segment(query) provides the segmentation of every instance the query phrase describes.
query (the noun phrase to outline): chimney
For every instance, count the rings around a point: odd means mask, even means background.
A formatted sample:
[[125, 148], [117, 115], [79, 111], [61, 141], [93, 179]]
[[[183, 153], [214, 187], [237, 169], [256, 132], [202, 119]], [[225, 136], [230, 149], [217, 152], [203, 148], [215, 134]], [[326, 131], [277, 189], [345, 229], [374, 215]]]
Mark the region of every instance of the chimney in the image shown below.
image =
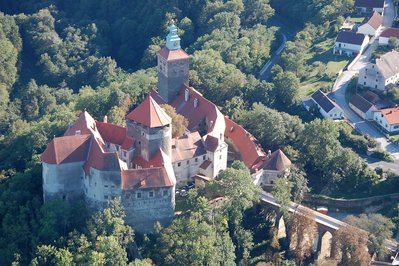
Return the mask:
[[81, 135], [81, 130], [76, 130], [75, 133], [75, 135]]
[[196, 97], [194, 100], [194, 108], [197, 108], [198, 104], [198, 100]]
[[189, 98], [189, 90], [187, 89], [185, 89], [184, 99], [186, 103], [187, 102]]
[[106, 114], [103, 119], [104, 124], [105, 123], [108, 123], [108, 118]]
[[271, 150], [268, 150], [267, 153], [267, 154], [268, 159], [271, 155]]

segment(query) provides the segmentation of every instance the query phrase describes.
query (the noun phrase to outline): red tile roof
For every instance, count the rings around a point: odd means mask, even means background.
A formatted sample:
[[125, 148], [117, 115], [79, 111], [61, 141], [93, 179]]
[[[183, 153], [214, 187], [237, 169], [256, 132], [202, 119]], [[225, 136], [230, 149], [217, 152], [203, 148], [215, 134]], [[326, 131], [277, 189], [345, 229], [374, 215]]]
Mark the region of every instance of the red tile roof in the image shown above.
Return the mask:
[[164, 47], [157, 53], [161, 56], [167, 60], [173, 60], [184, 59], [188, 59], [189, 57], [189, 56], [185, 51], [181, 49], [173, 50], [169, 50], [168, 48]]
[[87, 154], [89, 149], [91, 136], [89, 135], [74, 135], [72, 136], [67, 136], [55, 138], [49, 143], [46, 149], [41, 156], [41, 160], [46, 163], [51, 164], [59, 164], [77, 162], [84, 162], [87, 158]]
[[132, 148], [134, 143], [135, 142], [133, 138], [127, 135], [127, 131], [126, 128], [110, 123], [100, 122], [96, 121], [97, 128], [101, 136], [105, 142], [107, 142], [119, 145], [125, 150], [128, 150]]
[[279, 149], [275, 151], [267, 158], [265, 165], [264, 163], [263, 169], [268, 170], [277, 171], [282, 172], [280, 171], [285, 171], [291, 165], [291, 161], [286, 157], [286, 155]]
[[204, 170], [205, 170], [210, 166], [212, 162], [209, 160], [205, 160], [199, 167]]
[[154, 100], [151, 96], [148, 96], [142, 103], [125, 117], [129, 119], [151, 128], [164, 126], [171, 123], [171, 119], [166, 113]]
[[[208, 126], [207, 132], [218, 138], [222, 133], [223, 135], [225, 128], [224, 117], [222, 114], [214, 104], [193, 88], [188, 86], [184, 84], [177, 97], [171, 105], [176, 109], [176, 112], [182, 115], [189, 121], [188, 128], [190, 131], [194, 131], [199, 130], [199, 123], [206, 121]], [[185, 97], [186, 89], [189, 94], [188, 100], [185, 102]], [[197, 107], [194, 107], [194, 102], [197, 101]]]
[[262, 148], [259, 144], [256, 138], [247, 131], [241, 126], [231, 120], [227, 117], [225, 117], [226, 127], [225, 133], [225, 137], [230, 140], [237, 149], [241, 156], [241, 158], [246, 166], [251, 169], [254, 167], [255, 163], [260, 161], [266, 156]]
[[399, 107], [395, 107], [393, 108], [389, 108], [377, 110], [376, 112], [378, 112], [382, 113], [385, 118], [390, 125], [399, 124]]
[[368, 24], [376, 30], [381, 26], [383, 21], [383, 17], [378, 12], [374, 11], [369, 17], [365, 18], [362, 24]]
[[104, 152], [104, 151], [101, 146], [97, 141], [93, 140], [91, 144], [91, 146], [88, 159], [87, 160], [84, 167], [86, 173], [88, 174], [90, 169], [90, 167], [103, 171], [121, 171], [121, 167], [120, 162], [118, 156], [116, 152]]
[[84, 111], [79, 116], [75, 123], [70, 126], [66, 131], [63, 136], [69, 136], [76, 135], [77, 131], [80, 131], [80, 134], [83, 135], [87, 134], [91, 134], [93, 130], [96, 130], [95, 124], [95, 120], [93, 118], [88, 112]]
[[388, 28], [384, 30], [380, 35], [380, 37], [384, 37], [388, 38], [393, 37], [399, 38], [399, 28]]
[[174, 185], [173, 180], [169, 177], [165, 168], [161, 167], [154, 167], [156, 168], [138, 169], [132, 169], [126, 170], [122, 172], [122, 190], [136, 189], [140, 189], [160, 187], [170, 187]]
[[132, 162], [132, 163], [137, 165], [143, 168], [158, 167], [164, 166], [163, 165], [163, 160], [162, 155], [160, 150], [157, 150], [159, 151], [155, 154], [153, 158], [152, 158], [148, 161], [143, 158], [139, 156], [137, 156], [133, 157]]

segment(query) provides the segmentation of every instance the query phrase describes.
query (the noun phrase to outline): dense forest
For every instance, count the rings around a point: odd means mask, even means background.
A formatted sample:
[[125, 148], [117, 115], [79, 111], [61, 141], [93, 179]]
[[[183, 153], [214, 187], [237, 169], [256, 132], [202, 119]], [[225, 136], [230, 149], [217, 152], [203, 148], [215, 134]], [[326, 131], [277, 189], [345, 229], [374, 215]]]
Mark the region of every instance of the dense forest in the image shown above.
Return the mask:
[[[346, 195], [360, 191], [370, 194], [382, 178], [382, 174], [368, 168], [359, 157], [370, 144], [367, 140], [353, 136], [350, 129], [305, 113], [301, 110], [298, 92], [299, 83], [310, 67], [305, 61], [307, 50], [322, 36], [335, 33], [342, 17], [353, 8], [353, 1], [289, 0], [200, 0], [148, 1], [96, 0], [63, 1], [59, 0], [23, 1], [4, 0], [0, 4], [0, 65], [0, 265], [128, 265], [235, 265], [254, 265], [261, 262], [268, 263], [263, 265], [294, 265], [310, 258], [307, 250], [283, 256], [272, 225], [272, 218], [256, 205], [258, 189], [253, 186], [248, 172], [242, 164], [236, 163], [205, 189], [191, 192], [188, 199], [191, 216], [178, 217], [169, 228], [157, 228], [155, 234], [146, 236], [136, 235], [123, 221], [124, 214], [118, 202], [114, 202], [106, 209], [89, 217], [83, 203], [54, 202], [43, 205], [40, 155], [48, 142], [55, 136], [60, 136], [81, 111], [86, 110], [99, 120], [106, 114], [110, 122], [123, 125], [125, 114], [139, 103], [156, 84], [156, 53], [164, 43], [167, 27], [174, 21], [178, 27], [183, 47], [190, 55], [190, 81], [193, 86], [218, 105], [222, 111], [244, 126], [257, 137], [265, 150], [281, 148], [297, 167], [290, 178], [293, 185], [288, 193], [290, 198], [299, 202], [305, 192]], [[271, 81], [267, 82], [257, 79], [259, 71], [280, 44], [278, 29], [269, 25], [269, 19], [281, 16], [300, 27], [294, 40], [288, 44], [279, 64], [273, 68]], [[215, 210], [208, 202], [209, 198], [227, 195], [231, 200], [223, 209]], [[388, 188], [398, 186], [398, 179], [390, 176], [385, 183]]]

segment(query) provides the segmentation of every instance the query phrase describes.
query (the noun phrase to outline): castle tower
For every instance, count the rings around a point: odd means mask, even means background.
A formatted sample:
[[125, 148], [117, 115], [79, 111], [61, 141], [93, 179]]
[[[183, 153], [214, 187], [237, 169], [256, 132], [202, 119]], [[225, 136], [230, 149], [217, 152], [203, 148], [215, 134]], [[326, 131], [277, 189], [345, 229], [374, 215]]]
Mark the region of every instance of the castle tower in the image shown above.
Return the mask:
[[177, 33], [177, 28], [174, 24], [169, 27], [170, 31], [166, 38], [166, 46], [161, 49], [157, 54], [158, 60], [157, 68], [158, 74], [158, 93], [166, 102], [171, 103], [175, 98], [184, 83], [188, 84], [189, 80], [189, 56], [181, 49], [180, 44], [180, 39]]
[[171, 119], [159, 105], [155, 101], [151, 96], [148, 96], [142, 103], [126, 116], [127, 134], [135, 140], [135, 146], [136, 154], [148, 161], [161, 149], [166, 154], [170, 157], [171, 155], [171, 142], [172, 138]]

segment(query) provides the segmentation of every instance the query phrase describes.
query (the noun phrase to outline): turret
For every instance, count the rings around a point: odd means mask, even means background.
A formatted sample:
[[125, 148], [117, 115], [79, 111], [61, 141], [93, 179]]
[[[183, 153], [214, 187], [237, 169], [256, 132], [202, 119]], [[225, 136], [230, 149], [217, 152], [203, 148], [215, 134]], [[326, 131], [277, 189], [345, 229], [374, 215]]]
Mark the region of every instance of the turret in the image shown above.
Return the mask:
[[151, 96], [148, 96], [142, 103], [126, 116], [127, 128], [127, 134], [135, 140], [136, 155], [140, 156], [147, 161], [151, 160], [158, 151], [160, 149], [170, 157], [171, 155], [171, 142], [172, 136], [171, 123], [171, 119], [159, 105], [155, 101]]

